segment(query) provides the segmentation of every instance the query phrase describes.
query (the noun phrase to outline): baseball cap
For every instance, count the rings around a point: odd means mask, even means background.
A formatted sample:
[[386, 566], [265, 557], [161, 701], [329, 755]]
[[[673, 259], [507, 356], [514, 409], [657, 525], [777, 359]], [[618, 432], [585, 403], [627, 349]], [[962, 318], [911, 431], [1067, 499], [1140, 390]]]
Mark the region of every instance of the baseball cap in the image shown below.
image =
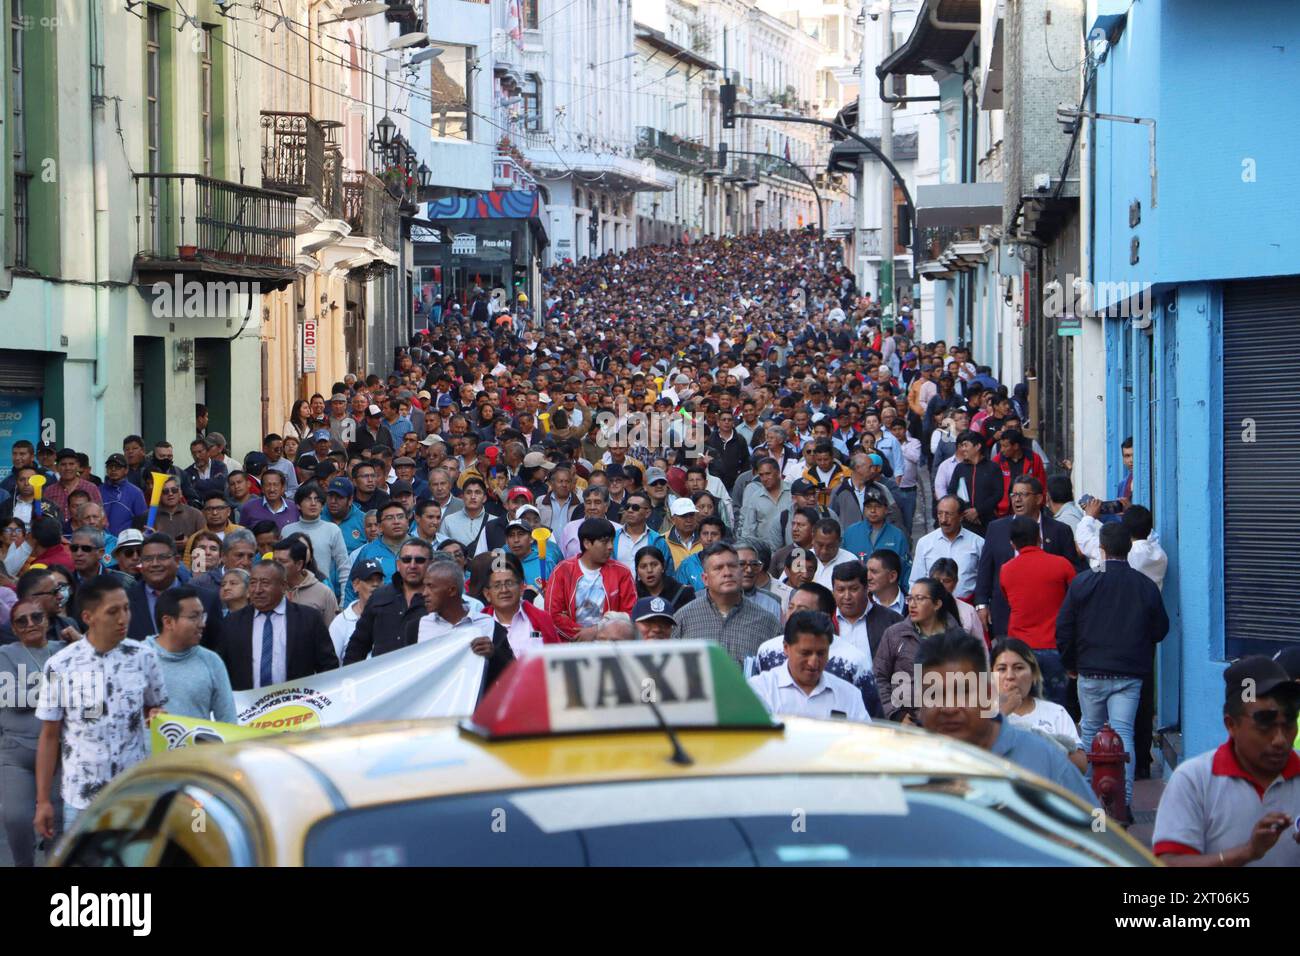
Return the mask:
[[128, 467], [127, 461], [124, 455], [120, 453], [113, 453], [108, 456], [106, 460], [106, 466], [111, 466]]
[[250, 452], [244, 459], [244, 470], [249, 473], [255, 476], [259, 476], [266, 467], [268, 463], [268, 458], [263, 452]]
[[555, 465], [548, 461], [544, 453], [540, 452], [530, 452], [525, 457], [523, 463], [523, 467], [528, 468], [542, 468], [548, 471], [554, 469]]
[[885, 495], [877, 489], [870, 489], [864, 495], [864, 505], [874, 503], [886, 506], [888, 505], [888, 501]]
[[531, 513], [535, 515], [540, 519], [540, 513], [538, 509], [532, 505], [528, 504], [519, 507], [516, 511], [516, 519], [526, 513]]
[[331, 396], [331, 402], [342, 402], [346, 403], [348, 401], [348, 397], [342, 393], [336, 393]]
[[377, 559], [369, 558], [357, 562], [353, 565], [350, 574], [350, 581], [364, 580], [377, 575], [384, 576], [384, 570], [381, 564]]
[[444, 444], [443, 440], [438, 434], [430, 434], [423, 439], [420, 444], [425, 447], [429, 447], [435, 444]]
[[[1281, 691], [1294, 703], [1300, 702], [1300, 685], [1292, 681], [1282, 663], [1261, 655], [1255, 655], [1238, 660], [1228, 667], [1224, 673], [1225, 687], [1225, 705], [1241, 699], [1259, 699]], [[1248, 692], [1252, 697], [1245, 697]]]
[[810, 494], [817, 491], [817, 486], [810, 481], [804, 478], [798, 478], [791, 485], [790, 490], [792, 494]]
[[327, 487], [327, 493], [335, 494], [341, 496], [348, 497], [352, 497], [354, 493], [354, 487], [352, 483], [349, 479], [342, 477], [331, 479]]
[[683, 516], [697, 513], [697, 509], [695, 505], [689, 498], [679, 497], [673, 501], [670, 507], [670, 512], [672, 516]]
[[1292, 680], [1300, 679], [1300, 645], [1282, 650], [1275, 654], [1273, 660], [1282, 666]]
[[413, 487], [410, 482], [402, 480], [398, 480], [391, 485], [389, 491], [390, 497], [396, 497], [401, 495], [414, 493]]
[[674, 385], [684, 385], [689, 384], [690, 380], [686, 375], [682, 374], [678, 374], [674, 380]]
[[647, 470], [645, 476], [644, 480], [647, 485], [660, 481], [667, 482], [667, 474], [661, 469], [652, 467]]
[[113, 552], [127, 546], [139, 546], [143, 544], [144, 538], [142, 532], [136, 529], [130, 528], [123, 531], [118, 537], [114, 547]]
[[313, 442], [328, 441], [332, 438], [331, 437], [329, 430], [325, 429], [319, 429], [313, 433]]
[[516, 486], [508, 490], [506, 497], [507, 501], [517, 497], [524, 497], [528, 502], [533, 502], [533, 494], [528, 488], [521, 486]]
[[373, 417], [381, 415], [381, 410], [378, 405], [372, 404], [367, 407], [367, 416]]
[[664, 618], [675, 621], [670, 604], [661, 597], [643, 597], [637, 601], [633, 611], [633, 621], [637, 622], [655, 618]]
[[444, 408], [449, 407], [453, 404], [453, 400], [450, 394], [441, 394], [438, 399], [437, 404], [439, 408]]

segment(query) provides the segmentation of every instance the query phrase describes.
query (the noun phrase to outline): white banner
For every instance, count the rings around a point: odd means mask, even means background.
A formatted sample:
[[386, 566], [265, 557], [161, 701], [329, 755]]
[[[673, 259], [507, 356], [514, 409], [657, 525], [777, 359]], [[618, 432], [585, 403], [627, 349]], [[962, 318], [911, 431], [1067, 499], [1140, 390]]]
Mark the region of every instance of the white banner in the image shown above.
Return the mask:
[[269, 687], [234, 693], [239, 725], [273, 731], [302, 730], [368, 721], [463, 716], [471, 714], [478, 698], [486, 659], [473, 653], [466, 638], [449, 635], [330, 671]]

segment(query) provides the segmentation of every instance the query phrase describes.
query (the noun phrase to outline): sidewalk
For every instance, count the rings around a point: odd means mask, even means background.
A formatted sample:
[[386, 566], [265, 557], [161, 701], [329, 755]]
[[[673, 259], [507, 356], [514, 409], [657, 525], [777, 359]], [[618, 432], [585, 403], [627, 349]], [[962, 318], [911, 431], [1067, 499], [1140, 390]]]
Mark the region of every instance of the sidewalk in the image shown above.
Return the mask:
[[1151, 848], [1156, 812], [1165, 784], [1165, 779], [1157, 775], [1164, 769], [1156, 762], [1152, 768], [1152, 779], [1136, 780], [1134, 787], [1134, 796], [1132, 810], [1135, 822], [1127, 832], [1147, 848]]

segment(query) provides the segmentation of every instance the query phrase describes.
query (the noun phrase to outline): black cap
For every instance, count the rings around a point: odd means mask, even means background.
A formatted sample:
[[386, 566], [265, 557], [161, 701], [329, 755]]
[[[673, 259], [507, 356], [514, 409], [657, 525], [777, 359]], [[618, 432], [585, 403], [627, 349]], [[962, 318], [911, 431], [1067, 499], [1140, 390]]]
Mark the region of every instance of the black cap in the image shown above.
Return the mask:
[[888, 506], [888, 498], [880, 491], [875, 489], [871, 489], [864, 493], [864, 505], [872, 503], [878, 504], [884, 506]]
[[404, 480], [398, 480], [391, 485], [389, 492], [390, 497], [395, 497], [406, 494], [414, 494], [412, 484]]
[[817, 485], [805, 478], [799, 478], [794, 481], [790, 487], [791, 494], [810, 494], [816, 492], [818, 489]]
[[1242, 700], [1255, 700], [1281, 692], [1293, 702], [1300, 701], [1300, 685], [1293, 681], [1282, 664], [1265, 656], [1257, 655], [1240, 659], [1229, 666], [1225, 672], [1225, 705]]
[[106, 460], [106, 466], [111, 466], [115, 465], [121, 467], [128, 467], [127, 461], [124, 455], [120, 453], [113, 453], [108, 456]]
[[1275, 654], [1273, 660], [1284, 669], [1291, 680], [1300, 680], [1300, 645], [1284, 649]]

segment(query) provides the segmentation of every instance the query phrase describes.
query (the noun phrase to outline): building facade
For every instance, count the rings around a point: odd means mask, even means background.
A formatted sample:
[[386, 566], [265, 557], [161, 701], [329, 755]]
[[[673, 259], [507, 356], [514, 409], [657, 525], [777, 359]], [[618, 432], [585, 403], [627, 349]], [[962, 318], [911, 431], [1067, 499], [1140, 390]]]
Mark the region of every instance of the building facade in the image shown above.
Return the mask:
[[1130, 436], [1134, 443], [1133, 501], [1149, 505], [1170, 565], [1163, 592], [1173, 627], [1158, 654], [1157, 717], [1169, 759], [1198, 754], [1222, 743], [1223, 671], [1227, 662], [1250, 653], [1272, 653], [1296, 640], [1288, 624], [1299, 611], [1290, 501], [1297, 482], [1293, 468], [1295, 407], [1280, 379], [1299, 357], [1295, 330], [1300, 319], [1297, 243], [1288, 213], [1300, 200], [1300, 183], [1289, 173], [1291, 139], [1267, 121], [1279, 91], [1292, 89], [1300, 74], [1293, 52], [1300, 41], [1300, 22], [1287, 2], [1261, 2], [1232, 8], [1204, 2], [1138, 4], [1093, 2], [1088, 5], [1089, 54], [1095, 70], [1084, 108], [1126, 120], [1088, 119], [1081, 125], [1091, 159], [1085, 166], [1087, 241], [1093, 322], [1106, 359], [1104, 464], [1107, 496], [1123, 477], [1120, 446]]

